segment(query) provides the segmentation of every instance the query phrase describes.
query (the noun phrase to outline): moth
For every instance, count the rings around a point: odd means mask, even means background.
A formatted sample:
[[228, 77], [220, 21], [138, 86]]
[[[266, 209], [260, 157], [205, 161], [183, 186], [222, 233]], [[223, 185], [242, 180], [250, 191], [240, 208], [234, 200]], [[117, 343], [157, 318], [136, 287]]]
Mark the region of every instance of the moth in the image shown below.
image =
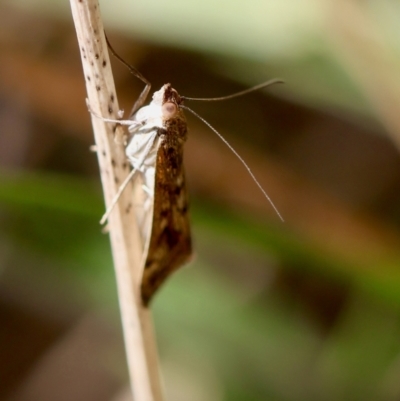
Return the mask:
[[[190, 109], [183, 105], [183, 99], [170, 84], [166, 84], [158, 91], [154, 93], [151, 103], [147, 106], [142, 107], [150, 90], [150, 83], [142, 74], [116, 54], [107, 39], [110, 50], [137, 77], [146, 84], [133, 108], [128, 120], [120, 120], [102, 119], [106, 121], [127, 125], [131, 137], [126, 149], [126, 155], [133, 169], [118, 191], [115, 198], [100, 222], [104, 223], [130, 179], [135, 180], [133, 185], [136, 213], [140, 231], [144, 256], [141, 289], [143, 303], [147, 306], [159, 287], [171, 273], [190, 260], [192, 255], [191, 229], [188, 210], [189, 206], [183, 162], [183, 148], [187, 138], [187, 124], [183, 109], [189, 110], [209, 126], [227, 145], [237, 156], [269, 201], [277, 213], [281, 217], [274, 205], [245, 162], [218, 132], [212, 126]], [[202, 99], [184, 98], [191, 100], [220, 100], [235, 97], [282, 81], [274, 80], [224, 98]]]
[[190, 259], [192, 252], [192, 246], [190, 225], [188, 209], [188, 194], [186, 186], [183, 162], [183, 146], [187, 139], [187, 124], [183, 111], [180, 107], [182, 101], [176, 90], [172, 88], [170, 84], [166, 84], [158, 91], [154, 93], [152, 102], [147, 106], [140, 108], [133, 118], [134, 124], [129, 125], [129, 131], [133, 136], [126, 149], [126, 154], [132, 166], [133, 171], [138, 172], [134, 186], [135, 190], [144, 190], [145, 196], [142, 203], [142, 208], [137, 211], [145, 258], [141, 289], [143, 302], [146, 306], [157, 289], [171, 273]]
[[192, 243], [188, 207], [188, 199], [183, 162], [183, 146], [187, 139], [187, 122], [181, 106], [183, 102], [176, 90], [169, 84], [165, 84], [161, 89], [153, 94], [153, 99], [149, 105], [142, 107], [151, 88], [150, 82], [138, 71], [122, 59], [114, 50], [106, 37], [107, 43], [112, 53], [137, 77], [145, 83], [145, 87], [136, 102], [127, 120], [113, 120], [100, 117], [104, 121], [127, 125], [130, 137], [125, 153], [132, 167], [131, 172], [119, 189], [114, 199], [101, 220], [101, 224], [105, 222], [129, 181], [133, 179], [133, 202], [138, 223], [143, 250], [141, 292], [143, 302], [146, 307], [159, 287], [171, 273], [189, 260], [192, 254]]

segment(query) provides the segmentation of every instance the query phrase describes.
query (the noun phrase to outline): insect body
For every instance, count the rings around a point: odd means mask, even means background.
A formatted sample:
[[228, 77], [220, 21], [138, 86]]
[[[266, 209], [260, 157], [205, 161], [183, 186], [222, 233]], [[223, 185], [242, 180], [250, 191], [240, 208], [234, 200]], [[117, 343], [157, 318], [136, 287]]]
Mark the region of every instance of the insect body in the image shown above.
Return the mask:
[[133, 136], [126, 149], [126, 154], [135, 172], [134, 190], [142, 198], [136, 211], [143, 243], [144, 267], [141, 289], [143, 301], [147, 305], [154, 293], [171, 272], [189, 260], [192, 252], [190, 228], [188, 213], [188, 196], [186, 188], [183, 164], [183, 147], [187, 137], [187, 126], [185, 117], [180, 107], [181, 99], [176, 91], [172, 88], [170, 84], [166, 84], [158, 91], [154, 93], [152, 103], [138, 110], [132, 119], [132, 123], [129, 127], [129, 131]]
[[[147, 305], [158, 288], [170, 274], [191, 258], [192, 250], [190, 226], [188, 214], [188, 196], [185, 181], [183, 162], [183, 147], [187, 137], [187, 123], [182, 109], [187, 109], [212, 129], [238, 158], [278, 215], [283, 220], [279, 212], [246, 163], [220, 133], [192, 110], [182, 104], [184, 99], [168, 83], [154, 93], [152, 102], [147, 106], [142, 107], [150, 90], [151, 84], [141, 73], [117, 55], [106, 37], [111, 52], [138, 78], [144, 83], [145, 87], [134, 105], [129, 120], [116, 120], [99, 117], [104, 121], [128, 125], [131, 139], [126, 149], [126, 154], [132, 166], [132, 170], [117, 192], [115, 197], [102, 219], [101, 223], [105, 222], [130, 180], [135, 180], [133, 185], [136, 215], [142, 240], [143, 258], [143, 274], [141, 284], [142, 301]], [[248, 89], [228, 96], [209, 99], [184, 98], [188, 100], [208, 100], [216, 101], [234, 98], [282, 81], [277, 78]]]

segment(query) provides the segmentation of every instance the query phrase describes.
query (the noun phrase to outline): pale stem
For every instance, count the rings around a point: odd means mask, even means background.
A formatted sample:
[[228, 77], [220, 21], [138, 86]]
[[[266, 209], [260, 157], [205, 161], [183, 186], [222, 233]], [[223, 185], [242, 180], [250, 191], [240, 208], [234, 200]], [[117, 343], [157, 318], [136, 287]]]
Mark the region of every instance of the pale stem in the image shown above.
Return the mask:
[[[162, 401], [157, 352], [154, 335], [150, 310], [144, 307], [141, 300], [140, 283], [142, 275], [142, 253], [138, 227], [132, 208], [132, 191], [128, 188], [122, 193], [109, 218], [109, 229], [121, 314], [131, 385], [135, 401]], [[110, 119], [118, 119], [119, 108], [100, 13], [98, 0], [70, 0], [71, 7], [79, 44], [89, 104], [91, 109], [98, 115]], [[92, 116], [92, 121], [106, 206], [110, 206], [121, 184], [126, 178], [130, 171], [123, 146], [116, 144], [115, 135], [120, 133], [124, 128]], [[81, 105], [84, 107], [84, 98]]]

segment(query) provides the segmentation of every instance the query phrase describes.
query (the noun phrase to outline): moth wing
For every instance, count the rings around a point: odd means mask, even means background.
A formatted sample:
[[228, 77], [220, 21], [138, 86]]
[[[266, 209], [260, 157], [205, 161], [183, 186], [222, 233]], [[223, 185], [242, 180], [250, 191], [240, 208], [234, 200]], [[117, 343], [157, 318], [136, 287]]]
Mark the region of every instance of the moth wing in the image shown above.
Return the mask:
[[170, 274], [190, 259], [192, 252], [190, 225], [188, 210], [188, 199], [183, 164], [183, 148], [169, 148], [165, 142], [161, 142], [157, 151], [155, 176], [154, 200], [152, 226], [144, 266], [141, 289], [143, 302], [147, 305], [155, 292]]

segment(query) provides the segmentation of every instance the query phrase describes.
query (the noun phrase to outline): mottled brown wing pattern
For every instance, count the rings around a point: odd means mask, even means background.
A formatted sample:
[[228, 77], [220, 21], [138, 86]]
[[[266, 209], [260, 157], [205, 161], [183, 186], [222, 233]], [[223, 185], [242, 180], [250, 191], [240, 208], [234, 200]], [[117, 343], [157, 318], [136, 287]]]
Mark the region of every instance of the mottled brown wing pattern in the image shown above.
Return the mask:
[[153, 216], [151, 233], [146, 260], [144, 266], [141, 291], [144, 304], [147, 305], [155, 292], [170, 274], [190, 259], [192, 252], [191, 236], [188, 209], [188, 195], [186, 187], [183, 163], [183, 146], [187, 136], [186, 122], [182, 111], [178, 110], [175, 116], [163, 122], [165, 127], [158, 130], [160, 140], [157, 155], [154, 194]]

